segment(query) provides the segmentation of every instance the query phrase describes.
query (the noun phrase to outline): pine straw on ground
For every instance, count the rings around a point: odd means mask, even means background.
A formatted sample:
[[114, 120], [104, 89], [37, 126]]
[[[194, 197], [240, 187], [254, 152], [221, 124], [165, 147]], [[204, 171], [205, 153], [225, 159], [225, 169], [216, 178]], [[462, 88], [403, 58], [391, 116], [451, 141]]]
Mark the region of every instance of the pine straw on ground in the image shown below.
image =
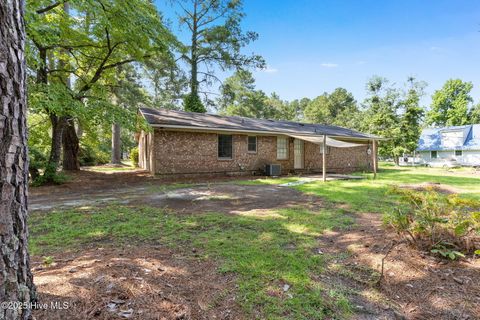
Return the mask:
[[[328, 272], [320, 280], [333, 286], [340, 285], [355, 288], [355, 293], [351, 298], [355, 301], [359, 301], [360, 307], [354, 319], [394, 319], [398, 318], [419, 320], [428, 319], [480, 319], [480, 288], [478, 280], [480, 276], [480, 259], [471, 258], [458, 261], [450, 261], [434, 257], [430, 253], [417, 250], [406, 243], [401, 243], [393, 230], [385, 230], [377, 214], [361, 214], [356, 220], [356, 226], [347, 231], [336, 231], [328, 232], [319, 239], [320, 248], [330, 257]], [[379, 282], [382, 259], [384, 259], [384, 278]], [[393, 310], [394, 316], [386, 316]], [[345, 252], [350, 253], [342, 257]], [[370, 317], [365, 315], [375, 315]]]
[[[47, 320], [66, 319], [167, 319], [242, 319], [242, 313], [235, 300], [235, 278], [230, 274], [221, 274], [214, 263], [184, 256], [158, 246], [143, 247], [108, 248], [72, 253], [58, 254], [53, 257], [53, 264], [46, 267], [38, 256], [34, 258], [34, 278], [39, 294], [39, 303], [49, 305], [48, 310], [34, 310], [34, 318]], [[65, 309], [52, 309], [51, 303], [57, 303]]]

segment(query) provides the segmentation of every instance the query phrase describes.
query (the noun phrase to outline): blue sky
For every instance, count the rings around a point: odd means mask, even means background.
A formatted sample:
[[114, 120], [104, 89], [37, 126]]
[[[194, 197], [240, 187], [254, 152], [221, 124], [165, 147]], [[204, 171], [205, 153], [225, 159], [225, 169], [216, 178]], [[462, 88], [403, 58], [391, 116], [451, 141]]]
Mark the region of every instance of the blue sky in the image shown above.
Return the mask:
[[[281, 98], [289, 100], [305, 97], [312, 98], [338, 87], [343, 87], [352, 92], [359, 102], [365, 98], [365, 83], [372, 75], [380, 75], [401, 86], [410, 74], [428, 83], [426, 105], [430, 102], [429, 95], [442, 86], [448, 78], [458, 78], [475, 83], [472, 94], [476, 101], [480, 101], [480, 0], [472, 0], [299, 0], [295, 1], [279, 0], [244, 0], [244, 9], [246, 16], [242, 24], [244, 29], [258, 32], [261, 37], [244, 51], [261, 54], [267, 61], [268, 69], [254, 72], [258, 88], [268, 93], [277, 92]], [[178, 32], [173, 9], [157, 0], [158, 7], [172, 22], [173, 31]]]

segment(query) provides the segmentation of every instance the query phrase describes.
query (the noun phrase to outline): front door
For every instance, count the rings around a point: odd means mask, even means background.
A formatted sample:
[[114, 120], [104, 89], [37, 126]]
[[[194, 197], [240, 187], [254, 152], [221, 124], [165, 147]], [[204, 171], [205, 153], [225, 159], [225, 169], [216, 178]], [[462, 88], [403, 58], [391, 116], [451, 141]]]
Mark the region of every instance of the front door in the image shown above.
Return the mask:
[[295, 139], [294, 142], [294, 169], [303, 169], [304, 167], [304, 141], [299, 139]]

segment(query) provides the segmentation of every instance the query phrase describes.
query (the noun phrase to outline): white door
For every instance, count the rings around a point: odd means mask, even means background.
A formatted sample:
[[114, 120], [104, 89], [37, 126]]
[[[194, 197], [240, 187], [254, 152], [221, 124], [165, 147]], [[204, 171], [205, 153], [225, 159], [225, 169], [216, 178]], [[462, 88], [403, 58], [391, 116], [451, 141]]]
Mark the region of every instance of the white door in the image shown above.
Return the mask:
[[304, 165], [304, 141], [299, 139], [295, 139], [294, 142], [294, 169], [303, 169]]

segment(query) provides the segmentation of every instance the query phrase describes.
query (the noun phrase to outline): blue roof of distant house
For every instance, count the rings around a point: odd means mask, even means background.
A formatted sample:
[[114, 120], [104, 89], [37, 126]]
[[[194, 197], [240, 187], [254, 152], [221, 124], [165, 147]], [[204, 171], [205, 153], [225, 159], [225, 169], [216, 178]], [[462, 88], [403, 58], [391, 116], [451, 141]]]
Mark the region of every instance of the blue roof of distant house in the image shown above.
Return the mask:
[[[460, 150], [480, 150], [480, 124], [472, 124], [474, 125], [456, 126], [447, 127], [439, 128], [428, 128], [423, 130], [420, 137], [418, 145], [417, 151], [437, 151]], [[453, 131], [463, 131], [464, 135], [463, 143], [458, 144], [460, 145], [446, 147], [442, 142], [442, 133], [449, 132]]]

